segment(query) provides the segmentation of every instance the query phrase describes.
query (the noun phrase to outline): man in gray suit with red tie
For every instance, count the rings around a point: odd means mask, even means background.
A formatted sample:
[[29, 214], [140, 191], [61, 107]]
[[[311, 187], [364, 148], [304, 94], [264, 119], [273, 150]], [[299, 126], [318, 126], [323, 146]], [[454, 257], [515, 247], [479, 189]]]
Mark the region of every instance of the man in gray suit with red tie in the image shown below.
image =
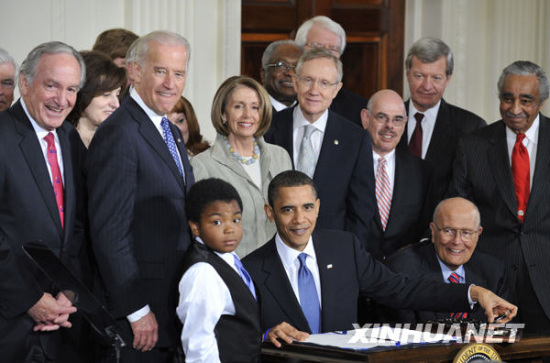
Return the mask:
[[[89, 148], [89, 176], [88, 180], [90, 223], [93, 250], [99, 267], [107, 305], [122, 327], [127, 346], [122, 351], [122, 362], [145, 361], [165, 362], [172, 359], [178, 339], [175, 315], [178, 273], [184, 253], [191, 241], [185, 213], [185, 193], [195, 181], [180, 131], [165, 118], [180, 98], [185, 85], [190, 50], [189, 43], [181, 35], [158, 30], [136, 40], [128, 52], [127, 61], [131, 64], [133, 89], [120, 107], [99, 128]], [[113, 360], [113, 356], [105, 358]]]
[[525, 332], [550, 334], [550, 265], [548, 261], [550, 254], [550, 142], [550, 120], [539, 112], [548, 98], [550, 88], [544, 69], [528, 61], [516, 61], [504, 69], [498, 81], [501, 120], [471, 134], [460, 142], [457, 151], [451, 195], [458, 195], [472, 200], [479, 208], [484, 229], [478, 244], [478, 249], [501, 259], [505, 264], [510, 284], [511, 298], [520, 308], [519, 323], [526, 323]]

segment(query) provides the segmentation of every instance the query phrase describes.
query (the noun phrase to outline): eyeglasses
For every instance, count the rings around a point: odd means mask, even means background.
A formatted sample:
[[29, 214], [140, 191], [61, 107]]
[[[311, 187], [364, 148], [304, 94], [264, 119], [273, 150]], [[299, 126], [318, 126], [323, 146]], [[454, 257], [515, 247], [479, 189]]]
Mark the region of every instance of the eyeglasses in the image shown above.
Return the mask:
[[[382, 124], [386, 124], [390, 119], [388, 115], [382, 112], [380, 112], [375, 115], [374, 116], [375, 121], [376, 121]], [[406, 120], [404, 116], [395, 116], [392, 120], [391, 118], [392, 123], [396, 126], [400, 127], [406, 124]]]
[[458, 233], [460, 236], [461, 240], [465, 242], [469, 242], [473, 240], [475, 235], [478, 233], [479, 229], [475, 230], [461, 229], [456, 229], [447, 227], [443, 228], [440, 228], [434, 223], [437, 229], [440, 233], [443, 236], [447, 239], [455, 239]]
[[268, 64], [267, 63], [266, 67], [270, 67], [277, 68], [280, 70], [285, 69], [288, 73], [291, 69], [294, 70], [294, 72], [296, 67], [294, 65], [290, 65], [284, 62], [276, 62], [278, 63]]
[[308, 77], [304, 78], [297, 76], [296, 76], [298, 80], [304, 87], [308, 88], [308, 89], [312, 87], [316, 84], [319, 88], [320, 89], [324, 90], [334, 86], [340, 83], [341, 82], [337, 82], [331, 83], [326, 80], [318, 80]]
[[325, 44], [317, 43], [308, 43], [304, 45], [311, 48], [324, 48], [328, 50], [333, 53], [340, 55], [340, 48], [335, 46], [326, 46]]
[[0, 81], [0, 87], [7, 89], [13, 89], [15, 86], [14, 80], [12, 79], [5, 79]]

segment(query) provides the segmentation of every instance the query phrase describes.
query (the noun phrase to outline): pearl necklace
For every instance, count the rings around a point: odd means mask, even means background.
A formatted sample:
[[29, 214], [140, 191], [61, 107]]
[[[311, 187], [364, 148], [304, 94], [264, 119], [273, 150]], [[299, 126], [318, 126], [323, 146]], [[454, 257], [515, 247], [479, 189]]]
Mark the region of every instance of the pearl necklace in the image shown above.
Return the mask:
[[247, 165], [249, 165], [255, 162], [259, 157], [260, 151], [256, 138], [254, 138], [253, 144], [254, 148], [253, 149], [253, 153], [252, 157], [247, 160], [245, 160], [242, 156], [238, 154], [230, 144], [227, 137], [223, 137], [227, 148], [229, 152], [233, 156], [241, 163]]

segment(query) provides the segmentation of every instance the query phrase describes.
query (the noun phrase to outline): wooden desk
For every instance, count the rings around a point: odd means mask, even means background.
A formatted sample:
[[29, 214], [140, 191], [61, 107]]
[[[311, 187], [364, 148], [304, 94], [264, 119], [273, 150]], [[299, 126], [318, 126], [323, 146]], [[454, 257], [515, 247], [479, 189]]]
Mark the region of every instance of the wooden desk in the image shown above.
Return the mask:
[[[410, 347], [386, 348], [364, 352], [359, 352], [328, 347], [313, 346], [300, 344], [285, 345], [281, 350], [268, 343], [264, 343], [262, 350], [262, 363], [275, 362], [374, 362], [451, 362], [465, 344], [433, 344]], [[550, 337], [533, 337], [523, 339], [516, 343], [490, 344], [499, 354], [503, 361], [514, 362], [541, 362], [541, 356], [550, 356]]]

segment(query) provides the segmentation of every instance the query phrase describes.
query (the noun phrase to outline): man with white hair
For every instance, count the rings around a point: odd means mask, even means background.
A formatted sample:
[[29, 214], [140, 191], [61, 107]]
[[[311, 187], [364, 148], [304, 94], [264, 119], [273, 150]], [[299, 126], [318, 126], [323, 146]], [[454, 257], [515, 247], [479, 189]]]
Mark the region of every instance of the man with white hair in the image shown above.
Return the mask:
[[0, 47], [0, 111], [3, 111], [10, 107], [13, 101], [15, 85], [17, 80], [17, 65], [15, 61], [11, 55], [4, 49]]

